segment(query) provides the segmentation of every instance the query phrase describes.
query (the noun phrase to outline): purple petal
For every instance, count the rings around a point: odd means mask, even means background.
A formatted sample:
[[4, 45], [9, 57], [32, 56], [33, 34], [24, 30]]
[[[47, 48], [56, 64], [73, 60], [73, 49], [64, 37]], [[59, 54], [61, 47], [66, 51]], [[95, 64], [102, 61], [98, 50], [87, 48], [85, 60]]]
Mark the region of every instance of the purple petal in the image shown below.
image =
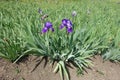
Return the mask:
[[72, 24], [68, 23], [67, 24], [66, 23], [67, 27], [72, 27]]
[[72, 27], [67, 27], [67, 32], [69, 33], [73, 32], [73, 31]]
[[46, 28], [45, 26], [42, 30], [42, 33], [46, 33], [48, 30], [47, 26]]
[[68, 19], [63, 19], [62, 22], [63, 25], [66, 26]]
[[47, 22], [44, 24], [44, 28], [45, 27], [49, 28], [47, 29], [52, 28], [52, 26], [53, 26], [51, 22]]
[[73, 25], [71, 21], [69, 19], [67, 22], [67, 26], [72, 26]]
[[54, 28], [53, 27], [49, 29], [52, 30], [50, 31], [54, 32]]
[[61, 24], [60, 27], [60, 29], [64, 28], [64, 24]]

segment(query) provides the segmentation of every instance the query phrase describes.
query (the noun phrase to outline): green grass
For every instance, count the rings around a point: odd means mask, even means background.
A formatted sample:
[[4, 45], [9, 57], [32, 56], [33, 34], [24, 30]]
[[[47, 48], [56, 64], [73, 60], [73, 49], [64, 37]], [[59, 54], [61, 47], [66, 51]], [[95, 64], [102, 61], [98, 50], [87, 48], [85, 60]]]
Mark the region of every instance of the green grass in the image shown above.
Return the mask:
[[[60, 71], [61, 76], [65, 74], [68, 80], [69, 80], [69, 76], [67, 72], [66, 64], [70, 62], [72, 62], [80, 71], [77, 72], [81, 72], [85, 67], [89, 67], [90, 63], [89, 59], [90, 57], [98, 54], [102, 56], [105, 60], [120, 61], [120, 13], [119, 5], [120, 7], [120, 1], [116, 0], [59, 0], [29, 0], [18, 0], [9, 1], [11, 0], [8, 1], [1, 1], [0, 4], [0, 57], [6, 58], [7, 59], [13, 62], [16, 62], [24, 56], [29, 54], [33, 54], [41, 56], [49, 57], [51, 61], [57, 61], [57, 64], [58, 63], [54, 72]], [[43, 22], [40, 20], [41, 16], [38, 12], [38, 8], [42, 9], [43, 13], [48, 15], [49, 17], [44, 21], [49, 21], [53, 23], [53, 27], [55, 28], [55, 32], [54, 33], [48, 32], [47, 34], [43, 35], [40, 34], [41, 30], [43, 27]], [[71, 35], [67, 35], [65, 30], [59, 30], [59, 27], [61, 23], [61, 20], [65, 18], [67, 18], [73, 21], [74, 27], [74, 31]], [[71, 15], [72, 11], [76, 11], [78, 15], [74, 17], [74, 21], [72, 16]]]

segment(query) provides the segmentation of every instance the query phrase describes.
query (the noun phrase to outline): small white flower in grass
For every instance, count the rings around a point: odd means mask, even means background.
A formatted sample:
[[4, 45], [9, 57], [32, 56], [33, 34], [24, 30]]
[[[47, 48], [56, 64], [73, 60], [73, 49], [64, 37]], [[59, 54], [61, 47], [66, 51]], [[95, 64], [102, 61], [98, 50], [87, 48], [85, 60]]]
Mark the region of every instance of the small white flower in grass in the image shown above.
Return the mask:
[[77, 14], [76, 10], [75, 12], [74, 10], [72, 13], [72, 16], [76, 16]]

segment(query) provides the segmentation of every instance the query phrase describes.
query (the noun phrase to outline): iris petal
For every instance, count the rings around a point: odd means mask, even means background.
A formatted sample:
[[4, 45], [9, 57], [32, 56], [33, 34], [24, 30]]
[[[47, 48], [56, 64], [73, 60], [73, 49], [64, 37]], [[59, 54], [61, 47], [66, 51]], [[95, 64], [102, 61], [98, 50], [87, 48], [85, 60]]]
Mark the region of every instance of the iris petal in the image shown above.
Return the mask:
[[54, 32], [54, 28], [53, 27], [49, 29], [52, 30], [50, 31]]
[[69, 33], [73, 32], [73, 31], [72, 27], [67, 27], [67, 32]]
[[66, 23], [67, 27], [72, 27], [72, 24], [68, 23], [67, 24]]
[[45, 27], [49, 28], [47, 29], [52, 28], [52, 26], [53, 26], [51, 22], [47, 22], [44, 24], [44, 28]]
[[64, 24], [61, 24], [60, 27], [60, 29], [63, 29], [65, 27]]
[[68, 20], [69, 19], [63, 19], [62, 22], [63, 25], [66, 26], [68, 25], [66, 25]]
[[46, 28], [45, 26], [42, 30], [42, 33], [46, 33], [48, 30], [47, 26]]

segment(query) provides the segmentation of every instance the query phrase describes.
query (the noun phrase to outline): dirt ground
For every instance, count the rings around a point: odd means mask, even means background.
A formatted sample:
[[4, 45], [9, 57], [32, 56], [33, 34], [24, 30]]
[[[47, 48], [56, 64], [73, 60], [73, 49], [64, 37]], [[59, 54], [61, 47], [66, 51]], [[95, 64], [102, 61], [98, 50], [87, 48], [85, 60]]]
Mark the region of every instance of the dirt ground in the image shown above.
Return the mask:
[[[54, 66], [51, 65], [53, 64], [47, 63], [45, 66], [45, 60], [43, 60], [40, 58], [38, 58], [34, 56], [29, 56], [28, 58], [22, 61], [18, 64], [13, 64], [0, 58], [0, 80], [61, 80], [58, 72], [57, 74], [53, 73]], [[100, 56], [96, 56], [92, 59], [93, 61], [94, 66], [91, 66], [91, 69], [86, 69], [87, 72], [84, 72], [84, 75], [77, 75], [76, 71], [78, 71], [73, 67], [74, 68], [69, 68], [71, 79], [72, 80], [120, 80], [120, 64], [116, 63], [114, 63], [107, 61], [103, 62], [103, 60]], [[36, 68], [37, 63], [38, 65]]]

